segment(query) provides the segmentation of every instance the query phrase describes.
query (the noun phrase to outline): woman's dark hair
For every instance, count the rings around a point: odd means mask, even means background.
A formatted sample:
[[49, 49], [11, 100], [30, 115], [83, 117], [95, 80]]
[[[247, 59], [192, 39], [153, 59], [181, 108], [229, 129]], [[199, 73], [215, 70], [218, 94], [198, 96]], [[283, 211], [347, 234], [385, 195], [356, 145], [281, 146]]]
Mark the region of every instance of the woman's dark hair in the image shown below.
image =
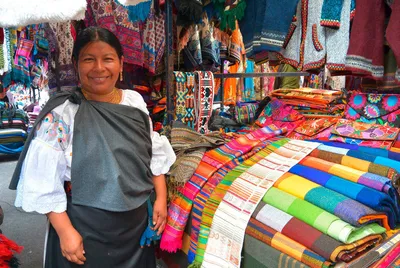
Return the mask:
[[72, 55], [72, 59], [76, 61], [78, 60], [80, 51], [90, 42], [99, 41], [105, 42], [115, 49], [119, 58], [123, 57], [123, 50], [120, 42], [116, 36], [110, 31], [104, 28], [98, 27], [88, 27], [79, 33], [74, 44]]

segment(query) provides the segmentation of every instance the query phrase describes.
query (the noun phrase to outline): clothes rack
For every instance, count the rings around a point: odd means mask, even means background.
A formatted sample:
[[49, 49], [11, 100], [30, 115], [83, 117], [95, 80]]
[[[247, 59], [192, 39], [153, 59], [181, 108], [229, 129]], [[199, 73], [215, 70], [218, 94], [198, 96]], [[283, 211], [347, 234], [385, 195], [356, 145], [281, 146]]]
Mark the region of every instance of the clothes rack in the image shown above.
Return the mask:
[[[165, 52], [166, 54], [165, 59], [166, 73], [165, 71], [166, 81], [166, 92], [167, 122], [168, 126], [172, 123], [174, 116], [174, 102], [173, 104], [174, 96], [174, 78], [173, 74], [174, 70], [174, 62], [173, 39], [173, 10], [172, 6], [173, 0], [165, 0], [165, 33], [166, 45]], [[225, 78], [238, 78], [255, 77], [259, 78], [271, 76], [278, 77], [308, 76], [311, 75], [307, 72], [286, 72], [264, 73], [224, 73], [223, 64], [221, 64], [221, 73], [214, 74], [214, 78], [221, 78], [221, 89], [223, 89], [224, 81]], [[223, 98], [223, 90], [220, 90], [221, 98], [221, 109], [223, 106], [224, 101]]]

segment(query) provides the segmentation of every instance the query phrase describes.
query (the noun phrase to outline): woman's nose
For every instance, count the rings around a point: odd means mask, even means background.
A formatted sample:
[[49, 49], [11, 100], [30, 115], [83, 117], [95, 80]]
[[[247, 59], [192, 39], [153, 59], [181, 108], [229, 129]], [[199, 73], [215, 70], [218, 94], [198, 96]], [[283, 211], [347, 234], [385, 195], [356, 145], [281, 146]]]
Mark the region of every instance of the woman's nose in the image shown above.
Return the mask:
[[96, 70], [100, 70], [100, 71], [105, 69], [105, 66], [103, 61], [101, 60], [96, 60], [95, 63], [94, 69]]

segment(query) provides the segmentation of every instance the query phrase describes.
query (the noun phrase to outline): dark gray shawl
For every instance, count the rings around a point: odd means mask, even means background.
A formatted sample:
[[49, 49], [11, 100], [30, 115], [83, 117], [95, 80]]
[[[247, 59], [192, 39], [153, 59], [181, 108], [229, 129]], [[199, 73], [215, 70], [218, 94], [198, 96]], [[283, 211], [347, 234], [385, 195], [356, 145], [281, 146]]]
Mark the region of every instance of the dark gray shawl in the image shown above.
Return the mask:
[[86, 100], [79, 91], [61, 93], [50, 99], [41, 112], [27, 140], [16, 167], [9, 188], [16, 189], [20, 176], [22, 166], [31, 141], [32, 141], [37, 126], [49, 112], [69, 99], [72, 103], [80, 104], [74, 120], [73, 153], [71, 168], [72, 200], [73, 204], [83, 205], [111, 211], [128, 211], [136, 208], [145, 202], [153, 188], [152, 177], [150, 166], [152, 154], [152, 147], [150, 133], [150, 125], [148, 115], [136, 108], [128, 106]]

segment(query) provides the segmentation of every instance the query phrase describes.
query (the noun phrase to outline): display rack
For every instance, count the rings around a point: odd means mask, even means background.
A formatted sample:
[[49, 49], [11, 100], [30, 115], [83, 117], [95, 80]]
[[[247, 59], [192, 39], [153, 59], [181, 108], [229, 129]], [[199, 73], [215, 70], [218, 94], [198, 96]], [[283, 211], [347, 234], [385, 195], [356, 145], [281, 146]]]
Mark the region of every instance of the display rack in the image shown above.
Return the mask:
[[[165, 54], [166, 52], [165, 60], [166, 72], [165, 70], [166, 82], [166, 94], [167, 120], [167, 124], [169, 124], [173, 121], [174, 115], [174, 102], [173, 104], [174, 96], [174, 78], [173, 74], [174, 70], [174, 64], [173, 41], [173, 27], [172, 0], [165, 0], [165, 35], [166, 43]], [[311, 75], [307, 72], [282, 72], [260, 73], [223, 73], [223, 64], [221, 64], [221, 73], [214, 74], [214, 78], [221, 78], [221, 88], [220, 92], [221, 96], [221, 100], [220, 102], [222, 107], [224, 102], [223, 97], [223, 86], [226, 78], [245, 78], [254, 77], [258, 78], [267, 77], [283, 77], [306, 76]]]

